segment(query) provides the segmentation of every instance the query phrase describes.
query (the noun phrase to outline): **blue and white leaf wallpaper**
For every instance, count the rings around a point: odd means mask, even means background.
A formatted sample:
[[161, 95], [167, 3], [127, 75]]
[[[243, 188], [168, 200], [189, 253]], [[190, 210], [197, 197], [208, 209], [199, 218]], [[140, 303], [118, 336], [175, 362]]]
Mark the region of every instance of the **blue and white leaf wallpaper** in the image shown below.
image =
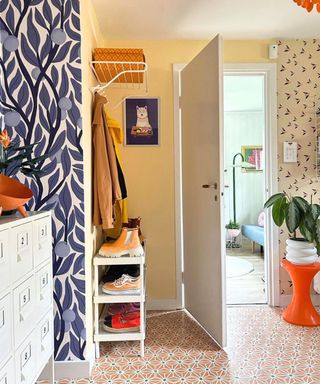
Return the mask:
[[84, 359], [86, 343], [85, 318], [84, 225], [83, 152], [81, 141], [82, 135], [81, 102], [81, 73], [79, 0], [0, 0], [0, 79], [1, 83], [0, 98], [0, 126], [7, 129], [10, 134], [24, 145], [36, 142], [35, 155], [47, 154], [49, 156], [38, 165], [44, 173], [29, 178], [19, 175], [19, 179], [32, 189], [34, 197], [29, 206], [29, 210], [53, 210], [53, 262], [55, 315], [54, 319], [55, 353], [55, 360], [69, 360]]

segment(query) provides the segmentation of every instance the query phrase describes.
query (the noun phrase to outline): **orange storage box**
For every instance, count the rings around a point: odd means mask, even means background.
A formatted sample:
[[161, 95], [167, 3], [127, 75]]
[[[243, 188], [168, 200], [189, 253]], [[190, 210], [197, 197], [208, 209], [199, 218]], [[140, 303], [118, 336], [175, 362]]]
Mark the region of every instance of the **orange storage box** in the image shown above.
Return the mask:
[[[94, 63], [95, 70], [99, 81], [102, 83], [107, 83], [122, 71], [139, 70], [144, 70], [144, 64], [130, 64], [130, 62], [145, 62], [145, 57], [142, 49], [122, 48], [94, 48], [94, 61], [100, 61], [117, 62], [116, 64], [108, 63]], [[143, 73], [133, 73], [128, 72], [118, 77], [114, 82], [121, 83], [143, 83]]]

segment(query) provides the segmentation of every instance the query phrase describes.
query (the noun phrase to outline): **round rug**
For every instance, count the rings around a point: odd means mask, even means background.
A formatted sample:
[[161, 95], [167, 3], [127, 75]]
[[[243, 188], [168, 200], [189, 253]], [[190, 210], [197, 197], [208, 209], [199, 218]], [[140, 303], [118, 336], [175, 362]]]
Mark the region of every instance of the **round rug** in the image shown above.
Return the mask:
[[226, 256], [226, 274], [227, 278], [239, 277], [240, 276], [245, 275], [253, 271], [254, 269], [253, 265], [249, 261], [233, 256]]

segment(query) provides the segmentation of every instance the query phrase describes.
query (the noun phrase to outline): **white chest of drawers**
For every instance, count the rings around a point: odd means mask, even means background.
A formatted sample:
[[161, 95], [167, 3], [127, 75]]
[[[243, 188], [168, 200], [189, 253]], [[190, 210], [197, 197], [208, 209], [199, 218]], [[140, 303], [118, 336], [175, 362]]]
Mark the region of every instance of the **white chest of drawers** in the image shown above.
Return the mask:
[[51, 215], [49, 212], [29, 213], [27, 217], [14, 216], [0, 217], [0, 384], [34, 384], [46, 366], [47, 379], [53, 383], [53, 352], [54, 348], [53, 335], [52, 264], [52, 252]]

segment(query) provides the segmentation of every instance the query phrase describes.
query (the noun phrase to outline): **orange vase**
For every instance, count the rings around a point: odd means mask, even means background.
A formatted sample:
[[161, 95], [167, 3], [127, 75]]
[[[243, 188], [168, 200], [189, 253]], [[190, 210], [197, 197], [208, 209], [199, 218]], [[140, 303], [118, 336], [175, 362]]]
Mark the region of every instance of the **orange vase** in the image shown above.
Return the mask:
[[26, 212], [24, 206], [24, 204], [28, 202], [33, 196], [31, 189], [30, 189], [20, 182], [14, 179], [4, 175], [0, 174], [0, 211], [8, 211], [16, 209], [20, 212], [23, 217], [26, 217]]

